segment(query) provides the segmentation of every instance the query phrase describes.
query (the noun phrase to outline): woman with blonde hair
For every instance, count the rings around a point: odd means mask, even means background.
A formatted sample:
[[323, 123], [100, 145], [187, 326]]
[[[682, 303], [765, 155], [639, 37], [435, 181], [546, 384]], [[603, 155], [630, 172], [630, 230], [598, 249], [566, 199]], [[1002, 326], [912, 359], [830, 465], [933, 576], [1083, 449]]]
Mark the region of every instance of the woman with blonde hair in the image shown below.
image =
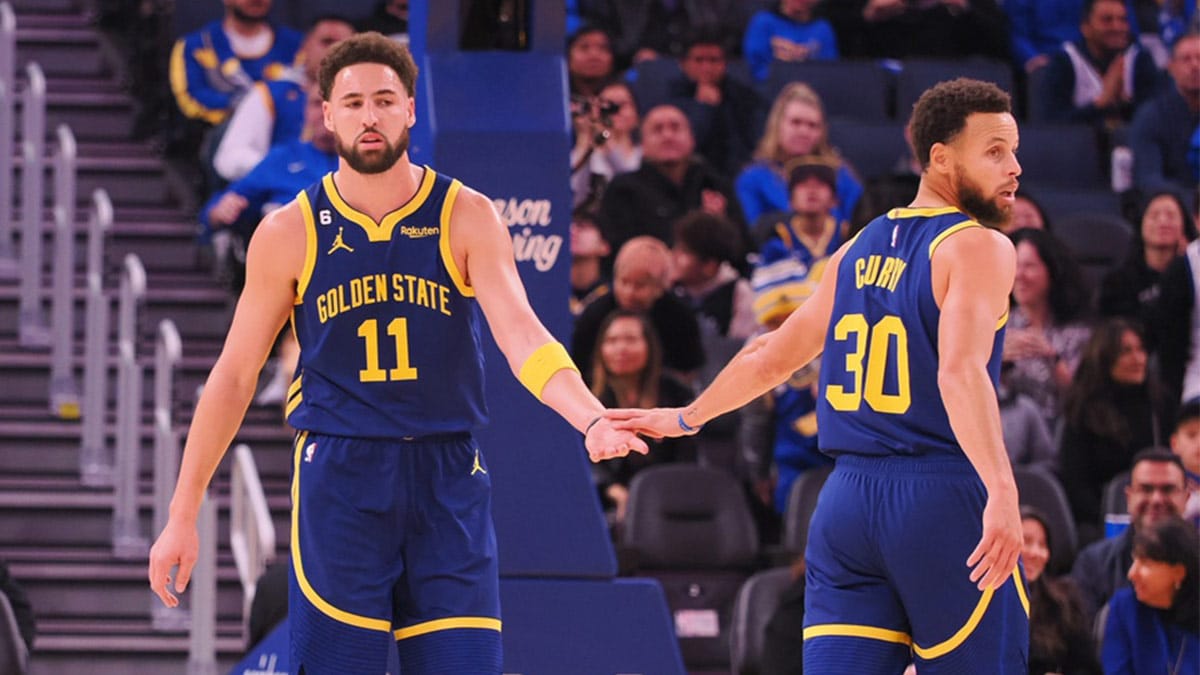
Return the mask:
[[793, 82], [784, 87], [776, 98], [769, 112], [763, 135], [754, 154], [754, 162], [738, 176], [735, 188], [748, 223], [752, 224], [764, 213], [789, 210], [789, 198], [784, 167], [795, 158], [807, 156], [820, 163], [830, 164], [837, 167], [837, 204], [834, 213], [838, 221], [848, 221], [863, 191], [861, 184], [837, 151], [828, 141], [828, 132], [823, 105], [817, 93], [805, 83]]

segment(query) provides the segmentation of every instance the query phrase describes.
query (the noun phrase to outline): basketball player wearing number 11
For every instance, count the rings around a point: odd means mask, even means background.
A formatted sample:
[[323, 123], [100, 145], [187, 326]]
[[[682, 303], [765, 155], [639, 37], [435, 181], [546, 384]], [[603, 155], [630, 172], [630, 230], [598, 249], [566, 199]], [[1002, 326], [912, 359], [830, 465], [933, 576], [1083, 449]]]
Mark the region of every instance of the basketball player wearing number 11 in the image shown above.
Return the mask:
[[[176, 606], [197, 557], [196, 516], [207, 484], [237, 430], [274, 339], [290, 314], [302, 353], [287, 404], [288, 420], [296, 430], [292, 497], [290, 593], [291, 672], [307, 675], [383, 675], [392, 641], [397, 644], [402, 675], [499, 675], [502, 665], [497, 561], [487, 466], [470, 433], [485, 422], [479, 309], [484, 313], [497, 344], [523, 385], [581, 432], [593, 460], [647, 450], [632, 432], [614, 430], [562, 347], [541, 324], [529, 304], [516, 269], [509, 234], [488, 198], [407, 159], [408, 130], [414, 123], [415, 64], [405, 48], [377, 33], [363, 33], [341, 42], [326, 55], [318, 72], [325, 122], [337, 140], [340, 168], [264, 219], [249, 245], [245, 286], [224, 347], [198, 403], [187, 442], [168, 521], [150, 553], [149, 584], [167, 606]], [[171, 567], [180, 566], [169, 591]]]
[[804, 675], [899, 674], [914, 660], [919, 674], [1026, 674], [1028, 600], [1017, 562], [1022, 539], [1016, 486], [1003, 444], [995, 388], [1015, 266], [1014, 247], [995, 228], [1009, 219], [1021, 169], [1017, 160], [1018, 131], [1007, 94], [989, 83], [961, 79], [931, 87], [916, 103], [910, 123], [915, 153], [924, 168], [914, 204], [881, 215], [833, 255], [817, 291], [776, 330], [750, 343], [691, 405], [677, 409], [610, 411], [618, 427], [657, 437], [694, 433], [704, 422], [740, 406], [785, 381], [789, 375], [823, 351], [818, 422], [820, 448], [837, 459], [813, 516], [807, 547]]

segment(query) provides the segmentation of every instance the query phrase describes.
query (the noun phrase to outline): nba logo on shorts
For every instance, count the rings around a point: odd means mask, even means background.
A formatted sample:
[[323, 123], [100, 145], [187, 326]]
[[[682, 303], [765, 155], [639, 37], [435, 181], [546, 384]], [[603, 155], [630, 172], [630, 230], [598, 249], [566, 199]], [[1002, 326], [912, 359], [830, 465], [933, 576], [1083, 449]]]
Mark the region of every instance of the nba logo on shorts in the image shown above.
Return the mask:
[[305, 452], [304, 461], [307, 463], [311, 463], [316, 447], [316, 442], [310, 444], [305, 448]]

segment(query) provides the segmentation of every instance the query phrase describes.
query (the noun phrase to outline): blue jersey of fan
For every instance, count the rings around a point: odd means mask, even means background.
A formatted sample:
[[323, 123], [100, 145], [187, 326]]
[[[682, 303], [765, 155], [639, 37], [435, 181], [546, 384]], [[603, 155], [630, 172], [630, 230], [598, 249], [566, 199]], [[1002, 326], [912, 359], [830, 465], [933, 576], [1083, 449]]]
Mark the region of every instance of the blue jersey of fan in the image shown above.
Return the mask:
[[[931, 260], [938, 245], [958, 231], [982, 226], [953, 207], [894, 209], [871, 222], [849, 246], [838, 268], [835, 297], [822, 360], [818, 420], [821, 450], [832, 455], [850, 454], [872, 456], [964, 456], [952, 432], [937, 383], [939, 310], [932, 291]], [[998, 323], [988, 368], [994, 386], [999, 374], [1005, 315]]]
[[461, 184], [426, 167], [418, 191], [410, 201], [378, 222], [347, 204], [339, 195], [331, 173], [296, 196], [307, 230], [306, 263], [298, 284], [293, 323], [302, 353], [286, 404], [288, 422], [297, 429], [332, 435], [365, 438], [401, 438], [469, 431], [486, 422], [478, 309], [471, 289], [450, 255], [450, 214]]

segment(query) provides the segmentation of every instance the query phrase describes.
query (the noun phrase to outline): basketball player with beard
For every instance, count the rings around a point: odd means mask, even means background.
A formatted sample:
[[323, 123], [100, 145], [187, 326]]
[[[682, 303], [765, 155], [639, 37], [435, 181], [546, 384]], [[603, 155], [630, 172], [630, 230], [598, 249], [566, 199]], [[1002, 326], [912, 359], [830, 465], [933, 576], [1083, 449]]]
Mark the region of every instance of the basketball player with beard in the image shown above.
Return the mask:
[[880, 216], [832, 256], [815, 294], [774, 331], [752, 341], [691, 405], [674, 409], [609, 411], [618, 427], [655, 437], [694, 434], [704, 423], [776, 387], [818, 354], [823, 354], [818, 397], [819, 445], [835, 459], [835, 468], [819, 498], [807, 544], [804, 674], [899, 674], [913, 660], [919, 673], [1027, 673], [1028, 597], [1017, 562], [1023, 539], [1015, 482], [1003, 443], [995, 388], [1015, 266], [1014, 246], [996, 229], [1010, 218], [1021, 169], [1016, 157], [1019, 138], [1008, 95], [990, 83], [961, 79], [931, 87], [916, 103], [910, 123], [915, 153], [924, 170], [914, 203]]
[[489, 198], [426, 166], [412, 165], [407, 154], [409, 129], [414, 123], [415, 64], [405, 47], [374, 32], [344, 40], [328, 53], [318, 72], [325, 124], [336, 138], [340, 167], [265, 218], [249, 244], [246, 282], [225, 345], [197, 405], [166, 527], [150, 552], [149, 576], [152, 589], [170, 607], [179, 602], [167, 585], [183, 592], [198, 554], [196, 519], [204, 491], [241, 421], [274, 338], [290, 315], [300, 346], [300, 361], [285, 404], [289, 423], [297, 430], [292, 495], [290, 612], [291, 673], [382, 675], [391, 641], [396, 640], [404, 675], [499, 674], [502, 665], [496, 545], [490, 510], [490, 481], [485, 461], [470, 432], [486, 422], [479, 309], [513, 371], [529, 390], [581, 432], [594, 461], [647, 449], [633, 432], [615, 430], [562, 347], [541, 324], [528, 302], [515, 265], [510, 236]]

